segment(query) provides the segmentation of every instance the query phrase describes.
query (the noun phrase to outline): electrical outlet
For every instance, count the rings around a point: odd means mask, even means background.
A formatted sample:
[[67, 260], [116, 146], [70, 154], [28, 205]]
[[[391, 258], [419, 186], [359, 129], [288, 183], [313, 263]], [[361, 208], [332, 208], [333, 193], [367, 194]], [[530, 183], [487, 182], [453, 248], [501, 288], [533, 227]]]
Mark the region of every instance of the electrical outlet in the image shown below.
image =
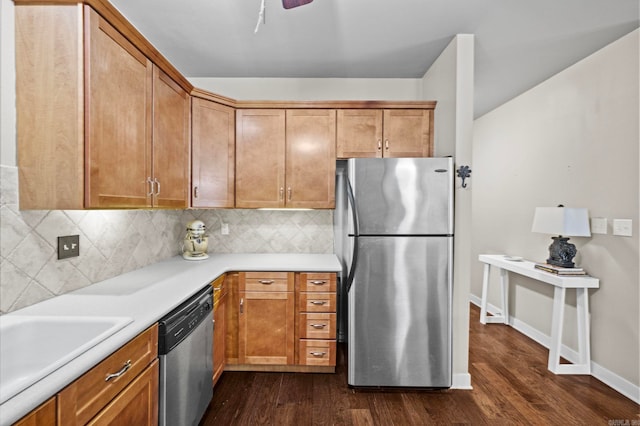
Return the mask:
[[605, 218], [598, 217], [595, 217], [591, 218], [591, 233], [594, 234], [607, 234], [607, 219]]
[[632, 219], [613, 219], [613, 235], [624, 236], [632, 236]]
[[229, 224], [227, 223], [222, 223], [221, 226], [221, 234], [224, 235], [229, 235]]
[[79, 256], [79, 235], [73, 235], [69, 236], [58, 236], [58, 259], [64, 259]]

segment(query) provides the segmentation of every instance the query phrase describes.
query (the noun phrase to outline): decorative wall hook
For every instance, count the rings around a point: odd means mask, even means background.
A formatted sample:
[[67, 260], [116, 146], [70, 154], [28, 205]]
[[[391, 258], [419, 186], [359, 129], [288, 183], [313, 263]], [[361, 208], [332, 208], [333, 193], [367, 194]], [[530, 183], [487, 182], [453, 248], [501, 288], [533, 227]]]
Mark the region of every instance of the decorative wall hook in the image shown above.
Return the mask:
[[472, 171], [469, 167], [469, 166], [464, 165], [466, 166], [460, 166], [457, 171], [457, 176], [461, 178], [462, 180], [462, 188], [466, 188], [467, 184], [465, 183], [465, 179], [469, 177], [470, 177]]

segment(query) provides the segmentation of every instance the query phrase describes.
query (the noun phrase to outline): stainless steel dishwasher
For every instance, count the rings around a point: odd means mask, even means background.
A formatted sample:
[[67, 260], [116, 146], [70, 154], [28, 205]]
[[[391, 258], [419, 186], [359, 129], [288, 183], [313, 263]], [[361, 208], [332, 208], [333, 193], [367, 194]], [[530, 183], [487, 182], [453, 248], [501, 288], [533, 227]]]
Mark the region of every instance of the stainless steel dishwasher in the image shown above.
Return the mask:
[[213, 337], [212, 292], [211, 286], [207, 286], [164, 317], [159, 323], [159, 349], [160, 371], [159, 398], [159, 426], [189, 426], [198, 424], [212, 399], [213, 391], [213, 380], [212, 341]]

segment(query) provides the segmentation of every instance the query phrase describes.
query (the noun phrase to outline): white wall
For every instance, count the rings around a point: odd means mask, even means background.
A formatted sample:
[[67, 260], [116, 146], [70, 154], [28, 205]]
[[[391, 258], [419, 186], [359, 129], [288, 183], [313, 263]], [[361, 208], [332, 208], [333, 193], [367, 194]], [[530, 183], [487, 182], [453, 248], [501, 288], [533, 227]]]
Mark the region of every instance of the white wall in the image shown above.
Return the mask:
[[[579, 251], [577, 262], [600, 281], [600, 288], [590, 292], [591, 320], [591, 350], [595, 376], [609, 382], [635, 400], [640, 401], [640, 316], [639, 195], [640, 189], [639, 162], [639, 30], [636, 30], [475, 121], [473, 160], [473, 260], [481, 253], [504, 253], [541, 261], [546, 258], [550, 236], [531, 233], [534, 207], [558, 205], [589, 208], [591, 217], [606, 217], [609, 221], [608, 234], [572, 239]], [[510, 308], [515, 319], [549, 336], [553, 290], [535, 281], [512, 275]], [[575, 298], [569, 304], [564, 344], [577, 350], [575, 311]], [[615, 218], [633, 219], [633, 237], [612, 236], [611, 221]], [[473, 262], [471, 292], [477, 297], [481, 294], [482, 267], [477, 261]], [[490, 301], [498, 302], [497, 292]]]
[[[422, 99], [432, 99], [438, 102], [435, 112], [435, 156], [454, 156], [455, 167], [471, 164], [471, 141], [473, 122], [474, 40], [474, 35], [457, 35], [430, 68], [422, 79]], [[460, 179], [456, 178], [455, 185], [455, 236], [453, 310], [453, 363], [454, 385], [459, 388], [470, 387], [471, 379], [468, 370], [468, 336], [470, 275], [469, 271], [471, 239], [471, 200], [472, 178], [468, 180], [467, 188], [462, 188]]]
[[12, 0], [0, 0], [0, 164], [14, 166], [16, 165], [15, 124], [16, 117], [15, 108], [15, 78], [14, 5]]
[[189, 78], [190, 82], [199, 88], [237, 100], [417, 100], [419, 79], [351, 79], [329, 78]]

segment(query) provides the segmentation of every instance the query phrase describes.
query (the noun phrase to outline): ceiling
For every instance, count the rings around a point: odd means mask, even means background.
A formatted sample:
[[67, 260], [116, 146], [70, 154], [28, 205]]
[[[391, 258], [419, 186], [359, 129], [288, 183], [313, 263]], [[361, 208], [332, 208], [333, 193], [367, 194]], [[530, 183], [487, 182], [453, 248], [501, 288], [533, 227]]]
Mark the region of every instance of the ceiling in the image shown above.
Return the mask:
[[265, 18], [255, 34], [261, 0], [110, 0], [185, 77], [364, 78], [421, 78], [456, 34], [475, 34], [475, 117], [480, 116], [638, 27], [640, 10], [640, 0], [320, 0], [286, 11], [279, 0], [265, 0]]

